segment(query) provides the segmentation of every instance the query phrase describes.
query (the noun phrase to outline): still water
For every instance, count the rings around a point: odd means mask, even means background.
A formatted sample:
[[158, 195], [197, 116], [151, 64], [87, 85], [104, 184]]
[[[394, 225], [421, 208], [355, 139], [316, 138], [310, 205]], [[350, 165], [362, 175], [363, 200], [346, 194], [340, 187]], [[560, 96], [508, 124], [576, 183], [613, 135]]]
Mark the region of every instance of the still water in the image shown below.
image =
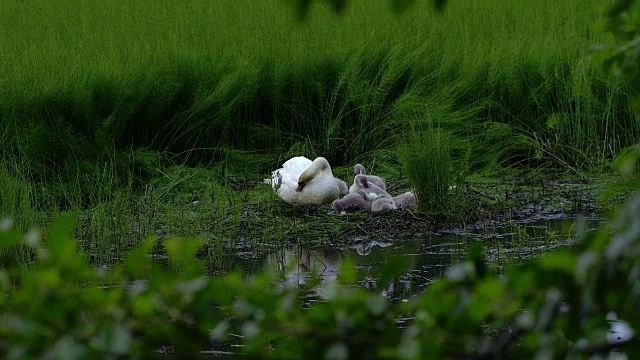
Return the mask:
[[[401, 301], [424, 291], [429, 284], [437, 278], [443, 276], [453, 263], [464, 258], [470, 244], [480, 241], [484, 243], [486, 262], [499, 272], [508, 267], [529, 258], [540, 257], [555, 249], [575, 245], [575, 221], [583, 221], [587, 230], [597, 229], [603, 220], [595, 217], [564, 216], [560, 218], [514, 222], [504, 225], [494, 223], [474, 226], [408, 239], [393, 239], [382, 236], [374, 241], [369, 238], [365, 241], [356, 237], [329, 244], [284, 246], [270, 250], [262, 259], [246, 259], [241, 264], [249, 274], [268, 268], [277, 271], [284, 286], [297, 286], [306, 290], [304, 297], [310, 302], [323, 300], [328, 285], [340, 281], [340, 269], [345, 262], [351, 262], [355, 267], [359, 286], [382, 294], [393, 301]], [[387, 270], [390, 263], [394, 263], [392, 274]], [[313, 282], [314, 277], [319, 281]]]

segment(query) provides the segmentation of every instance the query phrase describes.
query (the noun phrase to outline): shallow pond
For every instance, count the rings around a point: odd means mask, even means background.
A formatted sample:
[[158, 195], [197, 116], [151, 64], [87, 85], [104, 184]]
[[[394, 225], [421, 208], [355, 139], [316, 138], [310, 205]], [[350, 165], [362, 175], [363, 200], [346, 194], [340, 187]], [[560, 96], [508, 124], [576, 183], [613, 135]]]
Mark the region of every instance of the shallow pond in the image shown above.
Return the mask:
[[[304, 299], [310, 303], [324, 299], [327, 285], [339, 281], [340, 268], [346, 261], [355, 265], [359, 285], [368, 289], [379, 292], [395, 301], [404, 300], [415, 294], [419, 294], [435, 279], [444, 275], [451, 264], [464, 257], [470, 244], [477, 241], [484, 241], [487, 263], [499, 271], [528, 258], [539, 257], [554, 249], [574, 245], [575, 221], [584, 221], [587, 230], [597, 229], [604, 220], [594, 216], [584, 217], [561, 215], [553, 218], [521, 220], [517, 222], [482, 224], [467, 227], [463, 230], [459, 229], [398, 240], [391, 239], [363, 240], [357, 237], [345, 239], [338, 244], [300, 245], [274, 248], [260, 259], [244, 259], [240, 265], [250, 274], [269, 268], [279, 273], [283, 283], [303, 288]], [[393, 267], [391, 274], [388, 269], [391, 262]], [[314, 288], [309, 288], [308, 283], [314, 283]], [[318, 282], [312, 282], [312, 278], [318, 278]]]

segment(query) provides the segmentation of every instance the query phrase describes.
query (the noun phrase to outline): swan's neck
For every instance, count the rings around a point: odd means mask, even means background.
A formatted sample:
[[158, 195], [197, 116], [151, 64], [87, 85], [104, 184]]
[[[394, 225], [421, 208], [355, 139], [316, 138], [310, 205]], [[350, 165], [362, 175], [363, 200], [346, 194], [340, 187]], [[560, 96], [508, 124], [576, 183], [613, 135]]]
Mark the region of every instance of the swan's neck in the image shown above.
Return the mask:
[[309, 167], [303, 171], [298, 180], [298, 186], [295, 191], [301, 191], [307, 183], [311, 181], [322, 171], [330, 168], [328, 161], [324, 158], [320, 157], [315, 159]]

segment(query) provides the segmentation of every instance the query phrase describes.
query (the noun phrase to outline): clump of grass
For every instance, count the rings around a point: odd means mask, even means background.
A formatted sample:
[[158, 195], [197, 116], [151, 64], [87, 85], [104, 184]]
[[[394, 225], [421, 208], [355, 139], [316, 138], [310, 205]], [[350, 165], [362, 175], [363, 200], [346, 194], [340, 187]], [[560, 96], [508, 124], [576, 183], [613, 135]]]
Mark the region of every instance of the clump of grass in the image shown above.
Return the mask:
[[20, 162], [15, 158], [11, 159], [5, 158], [0, 160], [0, 218], [9, 217], [13, 218], [15, 228], [25, 232], [31, 227], [39, 224], [38, 208], [33, 205], [33, 201], [37, 186], [29, 181], [27, 169], [24, 164]]
[[398, 151], [399, 158], [405, 172], [414, 188], [418, 201], [419, 209], [427, 212], [438, 218], [452, 220], [460, 215], [461, 203], [455, 199], [455, 194], [461, 193], [457, 189], [457, 184], [464, 184], [464, 172], [459, 172], [455, 170], [451, 154], [452, 150], [450, 135], [438, 127], [430, 126], [422, 130], [414, 131], [412, 136], [408, 139], [407, 143], [400, 147]]

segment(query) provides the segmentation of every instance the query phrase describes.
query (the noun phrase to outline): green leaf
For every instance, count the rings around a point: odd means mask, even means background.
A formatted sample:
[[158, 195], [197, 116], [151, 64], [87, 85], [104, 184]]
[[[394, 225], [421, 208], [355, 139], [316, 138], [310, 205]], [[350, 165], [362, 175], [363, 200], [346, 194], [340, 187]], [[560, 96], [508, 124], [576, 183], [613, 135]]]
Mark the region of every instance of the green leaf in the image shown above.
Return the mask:
[[288, 1], [293, 4], [292, 5], [294, 9], [296, 17], [301, 21], [305, 21], [311, 2], [311, 0], [291, 0], [293, 1]]
[[354, 264], [348, 259], [344, 259], [341, 266], [339, 273], [339, 278], [342, 284], [352, 284], [357, 281], [358, 276]]
[[617, 0], [609, 9], [606, 14], [610, 17], [614, 17], [619, 15], [623, 12], [629, 9], [633, 1], [634, 0]]
[[0, 234], [0, 249], [4, 249], [18, 244], [21, 237], [21, 235], [19, 231], [14, 229], [7, 229], [9, 230], [1, 231]]
[[63, 262], [67, 260], [75, 260], [77, 253], [77, 243], [70, 234], [73, 230], [75, 226], [75, 219], [70, 216], [62, 216], [54, 221], [51, 227], [49, 234], [50, 236], [48, 244], [49, 251], [51, 256], [56, 259]]
[[330, 4], [332, 8], [333, 11], [337, 14], [341, 14], [343, 13], [345, 9], [347, 4], [347, 0], [327, 0]]
[[498, 306], [502, 307], [505, 289], [500, 279], [492, 278], [481, 281], [475, 289], [474, 295], [468, 307], [468, 313], [474, 324], [480, 325], [486, 318], [496, 310]]
[[349, 358], [349, 351], [346, 345], [342, 342], [333, 343], [326, 351], [324, 358], [328, 360], [341, 360]]
[[155, 238], [151, 237], [147, 237], [143, 243], [139, 246], [130, 250], [127, 255], [127, 265], [128, 269], [134, 277], [138, 278], [143, 276], [145, 272], [151, 269], [152, 265], [152, 260], [150, 257], [150, 253], [155, 243]]
[[182, 271], [187, 276], [196, 276], [200, 274], [202, 270], [202, 264], [196, 260], [196, 253], [205, 243], [200, 239], [185, 239], [171, 238], [166, 241], [166, 247], [171, 265], [175, 270]]
[[447, 3], [447, 0], [434, 0], [434, 6], [437, 11], [443, 11]]

